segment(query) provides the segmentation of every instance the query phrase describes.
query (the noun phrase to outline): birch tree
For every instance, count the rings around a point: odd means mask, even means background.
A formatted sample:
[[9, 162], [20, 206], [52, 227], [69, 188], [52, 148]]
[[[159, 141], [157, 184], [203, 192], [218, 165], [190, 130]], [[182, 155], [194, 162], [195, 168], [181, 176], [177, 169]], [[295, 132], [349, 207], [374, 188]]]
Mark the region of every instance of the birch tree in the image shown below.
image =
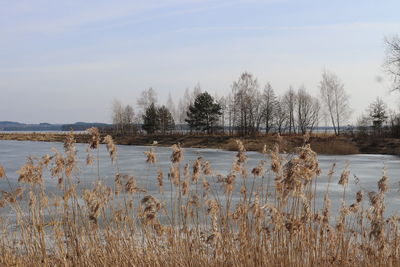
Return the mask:
[[296, 124], [295, 118], [296, 98], [296, 93], [292, 87], [290, 86], [287, 92], [284, 94], [283, 99], [282, 106], [285, 111], [287, 115], [286, 120], [287, 118], [287, 125], [289, 132], [289, 134], [296, 133], [296, 127], [295, 122]]
[[133, 123], [134, 121], [134, 110], [131, 105], [126, 105], [124, 109], [122, 117], [123, 119], [123, 126], [124, 130], [133, 132], [134, 127]]
[[174, 120], [174, 121], [178, 121], [178, 117], [176, 107], [171, 95], [171, 94], [169, 91], [168, 98], [166, 104], [166, 108], [168, 109], [172, 116]]
[[115, 126], [117, 132], [122, 132], [123, 130], [123, 112], [124, 114], [123, 106], [120, 101], [116, 100], [114, 100], [112, 104], [112, 122]]
[[346, 121], [350, 110], [348, 101], [349, 97], [345, 92], [343, 83], [339, 79], [336, 75], [327, 71], [323, 71], [322, 78], [319, 87], [322, 101], [327, 112], [329, 116], [336, 135], [340, 135], [340, 128]]
[[234, 115], [235, 125], [237, 126], [239, 134], [246, 135], [254, 133], [257, 129], [257, 125], [261, 114], [260, 109], [260, 96], [258, 91], [259, 85], [257, 80], [251, 73], [243, 72], [237, 81], [233, 83], [232, 88], [232, 92], [234, 100], [234, 112], [233, 110]]
[[132, 107], [133, 106], [127, 105], [124, 107], [120, 101], [116, 100], [114, 100], [112, 104], [112, 121], [116, 128], [117, 133], [124, 133], [128, 130], [133, 130], [134, 111]]

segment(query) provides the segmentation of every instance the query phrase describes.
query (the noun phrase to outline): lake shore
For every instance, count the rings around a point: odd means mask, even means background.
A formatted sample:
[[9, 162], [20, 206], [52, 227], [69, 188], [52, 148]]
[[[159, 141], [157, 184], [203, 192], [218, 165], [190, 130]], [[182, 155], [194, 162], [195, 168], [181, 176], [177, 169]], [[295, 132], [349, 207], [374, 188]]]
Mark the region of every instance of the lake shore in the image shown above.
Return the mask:
[[[265, 144], [268, 149], [272, 149], [278, 141], [276, 136], [272, 135], [265, 136], [241, 137], [222, 135], [137, 135], [133, 136], [129, 135], [114, 135], [113, 137], [116, 144], [123, 145], [152, 145], [156, 142], [158, 146], [170, 146], [179, 142], [182, 147], [201, 148], [214, 148], [228, 150], [237, 150], [235, 139], [241, 139], [248, 151], [262, 151]], [[333, 155], [364, 154], [377, 154], [400, 155], [400, 139], [388, 138], [355, 137], [343, 136], [338, 137], [330, 135], [311, 136], [309, 142], [313, 150], [320, 154]], [[34, 141], [51, 142], [64, 142], [66, 133], [42, 133], [38, 132], [30, 133], [13, 133], [0, 133], [0, 140]], [[303, 145], [304, 141], [303, 136], [284, 136], [281, 142], [281, 146], [285, 152], [291, 152], [297, 147]], [[87, 133], [76, 133], [75, 138], [77, 143], [87, 143], [90, 137]]]

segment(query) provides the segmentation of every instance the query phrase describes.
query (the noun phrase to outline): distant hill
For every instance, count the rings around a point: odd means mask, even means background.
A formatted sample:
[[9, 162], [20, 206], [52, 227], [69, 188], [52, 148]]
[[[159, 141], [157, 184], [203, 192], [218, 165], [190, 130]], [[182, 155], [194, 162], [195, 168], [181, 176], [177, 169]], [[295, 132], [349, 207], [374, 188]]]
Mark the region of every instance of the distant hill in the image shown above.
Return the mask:
[[92, 127], [96, 127], [100, 129], [103, 129], [112, 127], [112, 125], [110, 124], [102, 123], [98, 123], [94, 122], [94, 123], [81, 122], [77, 122], [73, 124], [65, 124], [61, 126], [61, 130], [64, 131], [70, 131], [71, 129], [75, 131], [83, 131], [87, 129]]
[[22, 125], [24, 124], [18, 123], [20, 122], [6, 121], [0, 121], [0, 127], [15, 126]]
[[9, 121], [0, 121], [0, 131], [68, 131], [72, 129], [76, 131], [83, 131], [91, 127], [106, 128], [113, 126], [110, 124], [102, 123], [78, 122], [71, 124], [52, 124], [44, 122], [37, 124], [26, 124], [17, 122]]
[[9, 121], [0, 121], [0, 131], [60, 131], [61, 129], [61, 124], [51, 124], [47, 123], [33, 124], [26, 124], [17, 122]]

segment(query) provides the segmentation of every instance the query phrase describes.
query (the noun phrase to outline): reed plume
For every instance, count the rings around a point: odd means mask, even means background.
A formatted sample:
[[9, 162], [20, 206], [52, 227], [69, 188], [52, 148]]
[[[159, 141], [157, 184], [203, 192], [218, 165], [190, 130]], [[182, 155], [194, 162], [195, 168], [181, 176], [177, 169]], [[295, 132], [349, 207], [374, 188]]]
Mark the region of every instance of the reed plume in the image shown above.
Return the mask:
[[98, 129], [98, 128], [93, 127], [86, 130], [91, 136], [90, 142], [89, 144], [91, 149], [97, 149], [100, 143], [100, 133]]
[[174, 144], [172, 147], [173, 152], [172, 153], [171, 158], [171, 162], [174, 163], [178, 163], [182, 161], [183, 159], [183, 152], [179, 144]]
[[7, 177], [6, 176], [6, 174], [3, 166], [1, 164], [0, 167], [0, 179]]
[[106, 144], [107, 150], [108, 151], [113, 164], [114, 164], [117, 158], [117, 148], [114, 143], [113, 138], [109, 135], [108, 135], [104, 137], [103, 142]]
[[[164, 195], [163, 165], [148, 168], [147, 172], [157, 171], [145, 177], [156, 177], [158, 188], [150, 180], [148, 188], [142, 188], [142, 180], [131, 175], [121, 174], [117, 168], [114, 177], [109, 180], [100, 178], [91, 186], [85, 187], [77, 180], [72, 179], [72, 174], [79, 175], [78, 166], [74, 135], [69, 133], [64, 144], [65, 155], [53, 148], [53, 154], [30, 158], [18, 171], [18, 184], [9, 191], [0, 191], [0, 208], [7, 216], [0, 217], [0, 229], [2, 237], [0, 244], [0, 266], [7, 266], [359, 266], [398, 266], [400, 262], [400, 218], [386, 211], [385, 196], [391, 191], [386, 168], [377, 183], [375, 191], [367, 191], [361, 184], [351, 184], [348, 162], [339, 177], [335, 177], [335, 163], [325, 175], [321, 171], [317, 155], [305, 139], [304, 144], [289, 155], [282, 155], [279, 145], [281, 137], [277, 135], [277, 145], [269, 152], [270, 162], [265, 157], [252, 169], [247, 168], [248, 155], [242, 141], [237, 141], [238, 153], [234, 156], [232, 168], [227, 170], [227, 174], [214, 174], [208, 161], [200, 156], [191, 163], [183, 162], [183, 152], [179, 145], [173, 145], [169, 173], [171, 187], [167, 189], [171, 196]], [[344, 193], [338, 204], [336, 198], [330, 198], [331, 183], [343, 185], [343, 192], [358, 187], [352, 204], [348, 205]], [[60, 180], [63, 187], [50, 194], [44, 179], [47, 175]], [[327, 176], [327, 187], [323, 196], [323, 203], [317, 203], [318, 183], [322, 174]], [[117, 153], [113, 151], [112, 138], [104, 137], [112, 161], [117, 162]], [[101, 134], [93, 128], [90, 148], [98, 148]], [[146, 153], [148, 164], [157, 164], [153, 149]], [[6, 178], [4, 167], [0, 165], [0, 178]], [[244, 179], [250, 169], [254, 179]], [[268, 163], [272, 171], [265, 170]], [[158, 190], [162, 195], [153, 195]], [[114, 188], [107, 186], [114, 183]]]
[[149, 150], [151, 151], [147, 151], [143, 153], [147, 156], [147, 158], [146, 162], [151, 164], [155, 164], [157, 160], [156, 155], [154, 152], [154, 149], [152, 148]]

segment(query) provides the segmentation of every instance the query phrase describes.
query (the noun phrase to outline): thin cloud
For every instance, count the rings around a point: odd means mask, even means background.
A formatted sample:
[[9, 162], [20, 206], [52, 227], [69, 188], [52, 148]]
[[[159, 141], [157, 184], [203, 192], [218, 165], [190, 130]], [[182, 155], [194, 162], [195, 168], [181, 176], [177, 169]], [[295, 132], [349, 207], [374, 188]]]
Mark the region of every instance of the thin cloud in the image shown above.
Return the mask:
[[[51, 16], [45, 17], [41, 17], [38, 8], [29, 5], [25, 8], [23, 13], [29, 14], [29, 19], [17, 20], [13, 22], [13, 17], [17, 18], [20, 5], [16, 5], [13, 9], [9, 7], [9, 12], [13, 14], [7, 21], [7, 27], [3, 27], [2, 32], [10, 34], [21, 33], [33, 33], [52, 34], [88, 28], [93, 29], [111, 28], [121, 26], [141, 23], [173, 16], [202, 12], [209, 10], [221, 8], [231, 5], [241, 3], [241, 1], [179, 0], [165, 1], [127, 2], [123, 1], [123, 3], [108, 2], [102, 5], [97, 2], [82, 4], [71, 8], [74, 4], [69, 3], [68, 7], [74, 12], [64, 12], [58, 17]], [[165, 9], [174, 9], [174, 11], [161, 12], [158, 15], [157, 12]], [[144, 13], [148, 14], [145, 18], [141, 17]], [[6, 10], [0, 13], [6, 16]], [[97, 25], [106, 22], [105, 26]], [[46, 2], [42, 2], [42, 6], [46, 6]]]
[[396, 30], [400, 27], [400, 23], [386, 23], [364, 22], [353, 22], [355, 23], [337, 24], [314, 25], [294, 26], [223, 26], [201, 27], [192, 27], [182, 28], [175, 31], [176, 32], [186, 32], [201, 31], [205, 32], [210, 31], [301, 31], [324, 30], [392, 30]]
[[7, 68], [0, 68], [0, 74], [13, 73], [51, 73], [74, 72], [97, 71], [110, 70], [117, 69], [122, 67], [127, 66], [127, 62], [116, 60], [112, 60], [108, 61], [100, 61], [84, 63], [65, 64], [44, 66], [27, 67]]

